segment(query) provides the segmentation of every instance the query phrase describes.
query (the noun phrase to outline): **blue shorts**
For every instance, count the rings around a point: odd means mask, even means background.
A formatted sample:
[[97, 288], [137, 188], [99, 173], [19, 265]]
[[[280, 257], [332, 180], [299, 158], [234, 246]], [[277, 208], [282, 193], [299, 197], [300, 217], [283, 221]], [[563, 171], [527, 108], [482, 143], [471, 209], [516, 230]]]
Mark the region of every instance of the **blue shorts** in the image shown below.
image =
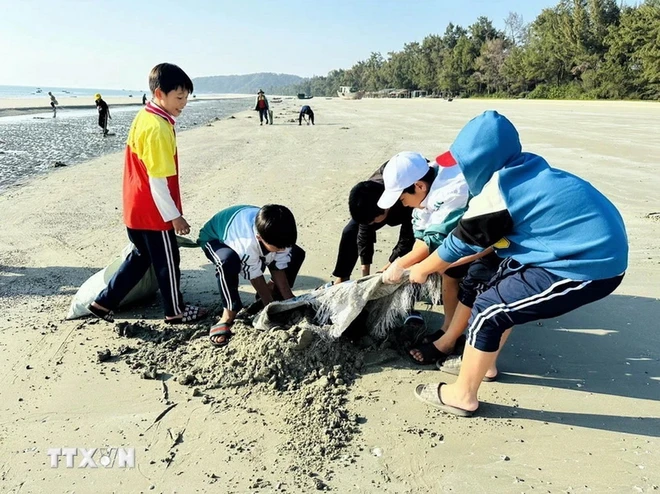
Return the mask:
[[458, 300], [467, 307], [472, 308], [475, 300], [478, 295], [488, 289], [491, 280], [498, 271], [499, 265], [504, 261], [492, 252], [491, 254], [476, 260], [469, 264], [467, 271], [459, 285]]
[[599, 300], [613, 292], [620, 284], [624, 275], [602, 280], [579, 281], [563, 278], [539, 267], [521, 265], [511, 258], [504, 260], [490, 283], [489, 288], [477, 296], [474, 302], [468, 326], [467, 343], [478, 350], [486, 352], [493, 352], [498, 350], [502, 334], [511, 327], [537, 320], [557, 317], [589, 303]]

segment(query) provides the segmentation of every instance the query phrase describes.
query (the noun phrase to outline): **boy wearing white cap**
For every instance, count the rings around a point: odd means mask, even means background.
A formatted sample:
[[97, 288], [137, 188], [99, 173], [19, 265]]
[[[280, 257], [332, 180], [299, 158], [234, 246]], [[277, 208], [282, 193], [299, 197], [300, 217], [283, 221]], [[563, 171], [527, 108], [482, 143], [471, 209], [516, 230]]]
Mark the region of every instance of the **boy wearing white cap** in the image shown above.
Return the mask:
[[[388, 209], [399, 201], [405, 206], [413, 208], [412, 220], [415, 242], [412, 251], [402, 257], [395, 260], [383, 274], [383, 282], [394, 283], [400, 281], [404, 270], [425, 259], [441, 245], [443, 241], [456, 226], [467, 208], [469, 193], [468, 186], [460, 169], [453, 160], [445, 160], [442, 154], [435, 163], [429, 164], [421, 154], [412, 152], [401, 152], [391, 158], [383, 171], [385, 190], [378, 202], [378, 207]], [[459, 279], [463, 276], [466, 268], [456, 268], [444, 274], [442, 286], [445, 317], [444, 330], [449, 325], [458, 302]]]

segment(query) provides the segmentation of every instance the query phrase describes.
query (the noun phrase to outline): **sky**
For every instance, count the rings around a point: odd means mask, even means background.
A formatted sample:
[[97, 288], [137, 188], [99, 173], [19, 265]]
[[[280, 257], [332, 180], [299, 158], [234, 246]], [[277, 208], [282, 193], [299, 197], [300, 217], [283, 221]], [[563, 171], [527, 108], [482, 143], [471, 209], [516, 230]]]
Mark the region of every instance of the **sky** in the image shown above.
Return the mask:
[[371, 52], [400, 51], [405, 43], [422, 40], [428, 34], [442, 34], [449, 22], [467, 27], [482, 15], [491, 19], [497, 28], [502, 29], [507, 15], [512, 11], [522, 15], [526, 23], [530, 22], [545, 8], [555, 6], [556, 0], [503, 1], [499, 0], [314, 0], [305, 2], [290, 0], [156, 0], [0, 0], [1, 23], [0, 34], [0, 85], [71, 87], [139, 90], [147, 86], [146, 80], [150, 69], [158, 63], [167, 61], [181, 66], [191, 77], [271, 72], [295, 74], [300, 76], [325, 75], [332, 69], [349, 68], [358, 61], [368, 58]]

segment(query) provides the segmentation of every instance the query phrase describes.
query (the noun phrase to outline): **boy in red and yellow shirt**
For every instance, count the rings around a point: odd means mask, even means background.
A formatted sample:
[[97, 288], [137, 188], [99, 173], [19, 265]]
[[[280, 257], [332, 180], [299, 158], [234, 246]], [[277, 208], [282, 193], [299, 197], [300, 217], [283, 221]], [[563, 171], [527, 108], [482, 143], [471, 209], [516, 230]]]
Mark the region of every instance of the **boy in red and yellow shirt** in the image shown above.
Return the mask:
[[193, 83], [184, 71], [176, 65], [163, 63], [153, 68], [149, 77], [149, 84], [154, 98], [135, 117], [129, 133], [126, 150], [123, 183], [123, 215], [129, 238], [135, 247], [110, 281], [107, 287], [89, 307], [91, 313], [110, 322], [114, 321], [112, 312], [153, 265], [161, 293], [165, 312], [165, 321], [171, 323], [188, 323], [197, 321], [206, 315], [206, 310], [184, 304], [180, 288], [179, 252], [175, 234], [187, 235], [191, 229], [182, 214], [178, 175], [178, 159], [173, 117], [178, 117], [187, 103], [188, 95], [193, 92]]

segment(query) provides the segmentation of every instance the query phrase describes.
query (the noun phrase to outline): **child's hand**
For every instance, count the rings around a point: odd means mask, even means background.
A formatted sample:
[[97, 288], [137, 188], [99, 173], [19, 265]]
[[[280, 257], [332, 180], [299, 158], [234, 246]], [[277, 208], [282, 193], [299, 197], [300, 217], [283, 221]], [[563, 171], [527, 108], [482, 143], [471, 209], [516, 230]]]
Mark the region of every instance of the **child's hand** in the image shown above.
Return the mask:
[[181, 216], [172, 220], [172, 225], [174, 229], [176, 234], [182, 235], [186, 235], [190, 233], [190, 226], [184, 218]]
[[378, 270], [377, 273], [382, 273], [386, 271], [390, 266], [393, 263], [389, 262], [388, 263]]
[[420, 264], [414, 264], [410, 269], [409, 274], [409, 278], [410, 282], [415, 283], [421, 284], [425, 283], [429, 275], [421, 268]]
[[384, 284], [395, 284], [400, 282], [403, 275], [404, 269], [400, 264], [398, 258], [383, 272], [382, 276], [382, 280]]

